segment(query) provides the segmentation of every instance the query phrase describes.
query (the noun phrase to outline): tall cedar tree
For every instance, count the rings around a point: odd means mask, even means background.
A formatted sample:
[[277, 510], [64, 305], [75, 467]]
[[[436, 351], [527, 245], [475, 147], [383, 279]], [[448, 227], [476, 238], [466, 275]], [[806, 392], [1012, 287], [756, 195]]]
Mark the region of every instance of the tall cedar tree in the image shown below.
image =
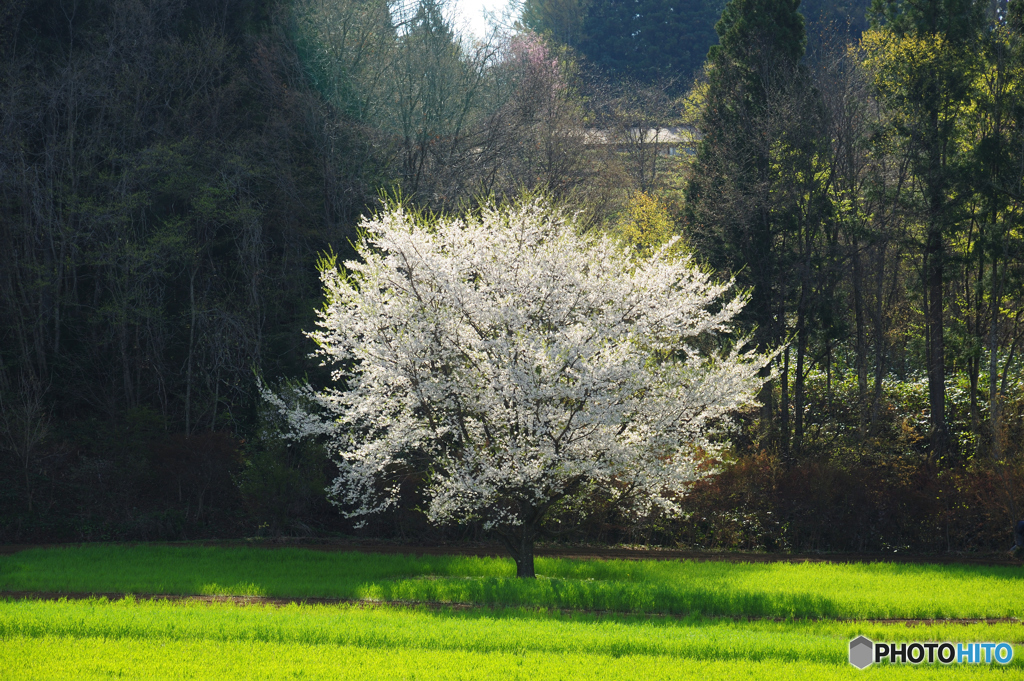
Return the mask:
[[613, 78], [626, 77], [640, 81], [673, 80], [687, 84], [700, 69], [708, 49], [715, 41], [714, 27], [721, 5], [715, 0], [593, 0], [589, 5], [576, 47], [591, 61]]
[[[783, 301], [786, 295], [785, 284], [792, 274], [780, 259], [778, 236], [792, 219], [791, 211], [778, 204], [779, 148], [793, 143], [785, 139], [787, 120], [799, 114], [799, 107], [779, 108], [784, 101], [793, 104], [793, 92], [807, 88], [806, 71], [799, 65], [805, 49], [804, 20], [798, 12], [799, 0], [730, 0], [716, 28], [721, 42], [709, 51], [707, 77], [698, 125], [702, 136], [687, 193], [687, 216], [690, 238], [700, 256], [714, 268], [736, 272], [739, 281], [753, 289], [747, 322], [756, 327], [755, 339], [762, 350], [779, 345], [785, 335]], [[766, 422], [773, 419], [770, 387], [762, 393]]]
[[923, 46], [923, 58], [901, 60], [901, 64], [892, 69], [894, 77], [877, 81], [881, 98], [895, 113], [896, 130], [909, 146], [914, 171], [921, 182], [924, 207], [924, 231], [922, 249], [926, 354], [930, 415], [931, 459], [936, 460], [944, 456], [949, 440], [945, 412], [945, 383], [946, 371], [944, 331], [947, 242], [957, 225], [956, 130], [961, 106], [968, 103], [975, 58], [984, 21], [981, 4], [968, 0], [924, 0], [918, 3], [905, 3], [892, 0], [875, 0], [871, 9], [873, 25], [880, 30], [888, 32], [896, 43], [915, 43]]
[[520, 17], [523, 26], [538, 34], [554, 40], [564, 45], [578, 47], [582, 36], [583, 25], [590, 10], [590, 0], [524, 0]]

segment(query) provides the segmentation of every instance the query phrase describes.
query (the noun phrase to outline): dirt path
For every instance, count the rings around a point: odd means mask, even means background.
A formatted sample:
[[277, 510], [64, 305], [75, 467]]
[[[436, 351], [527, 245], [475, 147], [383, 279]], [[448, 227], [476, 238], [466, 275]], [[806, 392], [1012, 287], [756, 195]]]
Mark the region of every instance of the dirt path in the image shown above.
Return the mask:
[[[781, 554], [732, 551], [701, 551], [652, 548], [623, 548], [580, 546], [538, 546], [535, 553], [539, 556], [586, 559], [655, 560], [685, 560], [763, 563], [779, 562], [852, 563], [880, 562], [986, 565], [993, 566], [1024, 566], [1020, 561], [1010, 559], [1004, 554], [951, 555], [856, 553]], [[408, 544], [377, 541], [351, 541], [304, 539], [270, 540], [253, 540], [177, 542], [152, 542], [145, 545], [244, 547], [268, 549], [295, 548], [332, 552], [356, 551], [385, 554], [454, 555], [507, 558], [508, 554], [501, 545], [482, 543], [441, 544]], [[55, 548], [85, 546], [89, 544], [0, 544], [0, 555], [8, 555], [32, 548]]]
[[[439, 610], [477, 611], [504, 610], [508, 607], [461, 603], [426, 601], [378, 601], [347, 599], [313, 598], [276, 598], [252, 596], [220, 596], [200, 595], [104, 593], [77, 593], [14, 591], [0, 591], [0, 600], [40, 600], [49, 601], [105, 598], [112, 601], [120, 600], [130, 596], [136, 599], [178, 603], [230, 603], [241, 606], [254, 605], [281, 607], [293, 604], [318, 605], [353, 605], [365, 608], [391, 607], [406, 608], [424, 607]], [[812, 617], [803, 619], [810, 621], [859, 622], [877, 624], [902, 624], [908, 627], [941, 624], [1024, 624], [1022, 620], [1014, 618], [901, 619], [837, 618]], [[614, 617], [645, 617], [649, 619], [684, 619], [689, 615], [664, 613], [636, 613], [612, 611], [559, 609], [562, 614], [584, 614]], [[736, 621], [792, 621], [792, 618], [764, 616], [721, 616], [704, 616], [708, 619], [722, 619]]]

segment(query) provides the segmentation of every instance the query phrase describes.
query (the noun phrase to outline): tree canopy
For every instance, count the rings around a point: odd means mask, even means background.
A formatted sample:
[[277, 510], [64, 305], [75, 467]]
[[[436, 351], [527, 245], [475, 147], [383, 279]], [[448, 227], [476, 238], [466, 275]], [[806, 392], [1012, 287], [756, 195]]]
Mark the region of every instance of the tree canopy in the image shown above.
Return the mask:
[[591, 0], [582, 28], [578, 49], [592, 62], [615, 78], [627, 77], [644, 82], [669, 79], [676, 80], [685, 86], [701, 68], [709, 48], [716, 40], [714, 26], [721, 9], [716, 0]]
[[635, 258], [609, 237], [594, 239], [578, 236], [574, 222], [536, 200], [507, 209], [486, 208], [481, 215], [433, 222], [395, 206], [361, 225], [367, 236], [357, 249], [363, 260], [346, 262], [344, 271], [329, 260], [321, 272], [327, 298], [315, 338], [325, 361], [335, 365], [335, 387], [303, 395], [323, 411], [318, 417], [266, 394], [290, 419], [297, 435], [324, 434], [341, 470], [330, 493], [350, 516], [363, 516], [383, 510], [400, 499], [399, 475], [422, 471], [428, 518], [438, 523], [481, 521], [501, 537], [516, 561], [519, 576], [534, 576], [532, 545], [549, 510], [558, 503], [578, 502], [598, 491], [620, 503], [678, 513], [678, 497], [710, 470], [699, 463], [718, 448], [707, 435], [730, 411], [751, 403], [765, 360], [725, 341], [745, 300], [686, 260], [668, 256], [665, 247], [649, 259]]

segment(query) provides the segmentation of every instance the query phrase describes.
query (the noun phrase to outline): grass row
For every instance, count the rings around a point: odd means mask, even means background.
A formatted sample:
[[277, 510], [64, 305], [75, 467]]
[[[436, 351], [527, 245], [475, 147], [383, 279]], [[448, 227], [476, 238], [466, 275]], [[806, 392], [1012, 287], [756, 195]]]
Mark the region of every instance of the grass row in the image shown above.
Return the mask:
[[364, 608], [353, 606], [265, 606], [99, 599], [73, 602], [0, 601], [0, 674], [5, 678], [63, 678], [73, 669], [76, 678], [136, 677], [215, 678], [363, 678], [489, 679], [494, 678], [597, 679], [670, 678], [852, 678], [862, 673], [846, 664], [847, 641], [861, 633], [877, 641], [939, 640], [1015, 642], [1015, 661], [1008, 666], [873, 666], [868, 673], [880, 677], [911, 673], [917, 678], [1021, 677], [1024, 669], [1020, 644], [1024, 628], [1017, 624], [907, 626], [826, 621], [788, 622], [612, 617], [515, 609], [437, 612], [420, 609]]
[[0, 558], [0, 590], [151, 594], [248, 595], [293, 598], [333, 598], [386, 601], [412, 601], [651, 613], [846, 618], [975, 618], [1024, 616], [1024, 572], [1021, 568], [915, 564], [745, 563], [677, 561], [608, 561], [537, 558], [538, 580], [517, 580], [511, 560], [455, 556], [424, 556], [321, 552], [301, 549], [86, 545], [79, 547], [28, 550]]
[[[416, 650], [388, 651], [350, 647], [330, 647], [301, 644], [256, 643], [243, 645], [217, 641], [179, 642], [21, 637], [4, 641], [0, 657], [0, 670], [9, 681], [77, 678], [82, 680], [118, 678], [259, 679], [301, 678], [306, 679], [356, 680], [507, 681], [609, 681], [688, 680], [761, 681], [765, 679], [802, 681], [863, 678], [857, 668], [809, 663], [700, 661], [583, 655], [440, 652]], [[1010, 678], [999, 670], [922, 668], [910, 670], [885, 667], [867, 670], [874, 679], [907, 678], [908, 671], [914, 679], [967, 679]]]

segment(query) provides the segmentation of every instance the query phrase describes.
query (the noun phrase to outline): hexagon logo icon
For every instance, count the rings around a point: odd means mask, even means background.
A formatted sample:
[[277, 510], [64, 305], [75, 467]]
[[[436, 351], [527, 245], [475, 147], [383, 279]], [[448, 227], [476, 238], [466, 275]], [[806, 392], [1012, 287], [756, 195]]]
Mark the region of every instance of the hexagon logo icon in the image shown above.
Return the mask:
[[859, 669], [864, 669], [873, 663], [873, 642], [862, 635], [850, 641], [849, 648], [849, 662]]

